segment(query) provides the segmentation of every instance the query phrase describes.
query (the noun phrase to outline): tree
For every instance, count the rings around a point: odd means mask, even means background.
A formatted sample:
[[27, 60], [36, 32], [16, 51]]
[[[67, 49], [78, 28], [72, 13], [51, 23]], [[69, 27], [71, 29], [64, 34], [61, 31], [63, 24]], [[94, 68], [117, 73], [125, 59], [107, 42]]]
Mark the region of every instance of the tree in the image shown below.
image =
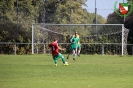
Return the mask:
[[[24, 43], [31, 43], [31, 24], [34, 23], [45, 23], [64, 24], [71, 24], [69, 23], [78, 24], [84, 24], [93, 23], [93, 21], [95, 18], [94, 13], [90, 13], [86, 10], [82, 8], [82, 5], [87, 5], [84, 3], [88, 0], [1, 0], [0, 3], [0, 42], [5, 42]], [[74, 26], [76, 27], [71, 27], [75, 30], [78, 30], [80, 33], [84, 35], [85, 33], [83, 30], [87, 29], [87, 27], [78, 27]], [[24, 45], [21, 45], [19, 46], [18, 47], [18, 53], [19, 53], [24, 50], [27, 50], [24, 48], [28, 46]], [[102, 17], [98, 15], [99, 21], [98, 19], [98, 23], [101, 23], [105, 21]], [[68, 32], [68, 28], [66, 31], [64, 27], [64, 32], [66, 33]], [[9, 47], [7, 47], [6, 50], [8, 51]], [[12, 48], [13, 50], [13, 47]]]
[[[108, 15], [107, 22], [107, 23], [112, 24], [112, 23], [117, 24], [124, 24], [125, 28], [129, 29], [128, 37], [127, 42], [129, 44], [133, 44], [133, 25], [132, 27], [133, 23], [133, 10], [132, 12], [129, 16], [125, 17], [125, 21], [124, 22], [124, 17], [121, 17], [119, 16], [114, 12]], [[133, 4], [131, 5], [129, 6], [129, 10], [130, 12], [131, 8], [133, 8]], [[132, 0], [128, 0], [126, 1], [131, 1], [133, 3], [133, 1]], [[129, 47], [130, 46], [127, 47], [128, 49]], [[129, 54], [131, 54], [130, 52]], [[130, 47], [130, 48], [131, 48], [132, 47]]]

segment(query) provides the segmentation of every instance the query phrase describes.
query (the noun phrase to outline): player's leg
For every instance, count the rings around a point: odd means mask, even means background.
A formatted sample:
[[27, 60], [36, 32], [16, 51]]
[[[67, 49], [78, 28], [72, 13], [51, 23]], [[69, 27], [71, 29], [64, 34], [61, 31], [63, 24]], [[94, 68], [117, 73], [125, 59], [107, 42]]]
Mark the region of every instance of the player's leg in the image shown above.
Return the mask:
[[64, 56], [60, 53], [58, 54], [58, 58], [61, 58], [63, 63], [64, 64], [65, 64], [65, 60]]
[[68, 65], [68, 62], [67, 64], [64, 57], [60, 52], [58, 55], [58, 58], [61, 58], [64, 65]]
[[72, 50], [72, 46], [70, 46], [68, 53], [67, 60], [68, 60], [71, 53], [73, 49]]
[[73, 49], [73, 60], [76, 60], [77, 52], [77, 48]]
[[71, 54], [69, 50], [67, 57], [68, 60], [70, 55]]
[[53, 56], [53, 61], [54, 59], [55, 66], [57, 66], [57, 56]]
[[80, 56], [81, 46], [79, 43], [78, 46], [77, 55]]

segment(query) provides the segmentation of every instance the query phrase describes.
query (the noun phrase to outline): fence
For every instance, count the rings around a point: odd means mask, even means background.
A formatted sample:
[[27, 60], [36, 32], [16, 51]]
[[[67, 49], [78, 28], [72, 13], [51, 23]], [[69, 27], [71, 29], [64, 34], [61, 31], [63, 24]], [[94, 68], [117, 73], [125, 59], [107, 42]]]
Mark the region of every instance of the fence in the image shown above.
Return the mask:
[[[103, 43], [99, 44], [101, 43], [96, 44], [88, 43], [89, 44], [84, 43], [81, 43], [81, 44], [84, 48], [82, 48], [81, 53], [82, 54], [86, 54], [91, 55], [95, 54], [104, 55], [115, 55], [115, 53], [117, 52], [111, 53], [113, 49], [114, 50], [118, 52], [117, 53], [121, 54], [120, 48], [121, 49], [121, 44], [117, 44], [118, 45], [120, 46], [119, 48], [117, 47], [114, 48], [113, 46], [116, 46], [116, 44], [111, 44], [104, 43], [103, 45]], [[27, 54], [32, 54], [32, 43], [12, 43], [4, 42], [0, 42], [0, 54], [18, 55]], [[36, 48], [37, 49], [33, 52], [36, 54], [45, 54], [50, 53], [50, 48], [49, 50], [47, 46], [49, 45], [46, 43], [39, 43], [41, 44], [36, 44], [38, 45], [38, 49]], [[133, 44], [126, 44], [127, 48], [127, 53], [128, 51], [127, 55], [133, 55]], [[65, 47], [67, 49], [61, 53], [67, 54], [67, 50], [69, 43], [59, 43], [59, 46]], [[93, 45], [97, 45], [97, 47], [93, 48], [91, 46], [95, 46]], [[29, 46], [29, 48], [27, 49], [23, 46]], [[88, 48], [84, 50], [88, 45], [90, 45], [90, 47], [88, 47]], [[8, 47], [8, 51], [4, 51], [7, 50]], [[34, 45], [36, 45], [35, 43]], [[39, 48], [40, 47], [42, 48]]]
[[48, 44], [52, 41], [54, 37], [58, 37], [59, 41], [60, 39], [59, 44], [62, 46], [60, 47], [64, 47], [67, 49], [62, 53], [67, 53], [67, 52], [69, 48], [70, 41], [69, 41], [72, 35], [71, 33], [74, 33], [74, 31], [78, 31], [78, 32], [80, 36], [82, 46], [82, 50], [81, 53], [84, 54], [104, 54], [117, 55], [121, 55], [132, 54], [132, 44], [127, 45], [127, 39], [128, 33], [127, 29], [124, 28], [123, 24], [46, 24], [40, 23], [42, 24], [32, 24], [32, 43], [18, 43], [4, 42], [0, 42], [0, 53], [3, 54], [13, 54], [14, 51], [14, 54], [35, 54], [46, 53], [50, 53], [50, 51], [48, 47]]

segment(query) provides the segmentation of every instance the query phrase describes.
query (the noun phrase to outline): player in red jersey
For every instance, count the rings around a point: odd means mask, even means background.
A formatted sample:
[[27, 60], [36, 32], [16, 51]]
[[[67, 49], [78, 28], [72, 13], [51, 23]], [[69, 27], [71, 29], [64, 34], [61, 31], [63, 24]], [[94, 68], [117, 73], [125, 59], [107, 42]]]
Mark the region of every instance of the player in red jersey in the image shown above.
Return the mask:
[[64, 49], [59, 47], [58, 44], [58, 40], [56, 39], [55, 38], [53, 43], [52, 41], [49, 46], [51, 48], [53, 60], [54, 60], [55, 66], [57, 66], [57, 62], [59, 58], [61, 58], [64, 65], [67, 66], [68, 64], [65, 60], [64, 56], [58, 51], [60, 50], [64, 50]]

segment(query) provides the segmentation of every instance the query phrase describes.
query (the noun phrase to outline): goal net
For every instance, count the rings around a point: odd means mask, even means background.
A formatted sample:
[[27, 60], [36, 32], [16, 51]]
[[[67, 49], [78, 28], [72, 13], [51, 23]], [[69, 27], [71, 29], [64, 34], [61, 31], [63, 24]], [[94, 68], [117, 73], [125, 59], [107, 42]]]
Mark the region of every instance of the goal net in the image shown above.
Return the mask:
[[70, 40], [75, 31], [77, 31], [80, 37], [81, 46], [82, 50], [81, 49], [81, 54], [99, 54], [116, 55], [124, 55], [122, 54], [126, 53], [126, 49], [124, 47], [125, 42], [126, 44], [126, 39], [125, 35], [124, 28], [123, 24], [47, 24], [42, 23], [38, 24], [32, 24], [32, 54], [49, 53], [50, 53], [48, 46], [49, 43], [52, 42], [55, 37], [58, 38], [59, 41], [58, 42], [61, 47], [65, 48], [65, 51], [61, 53], [67, 53], [70, 44]]

